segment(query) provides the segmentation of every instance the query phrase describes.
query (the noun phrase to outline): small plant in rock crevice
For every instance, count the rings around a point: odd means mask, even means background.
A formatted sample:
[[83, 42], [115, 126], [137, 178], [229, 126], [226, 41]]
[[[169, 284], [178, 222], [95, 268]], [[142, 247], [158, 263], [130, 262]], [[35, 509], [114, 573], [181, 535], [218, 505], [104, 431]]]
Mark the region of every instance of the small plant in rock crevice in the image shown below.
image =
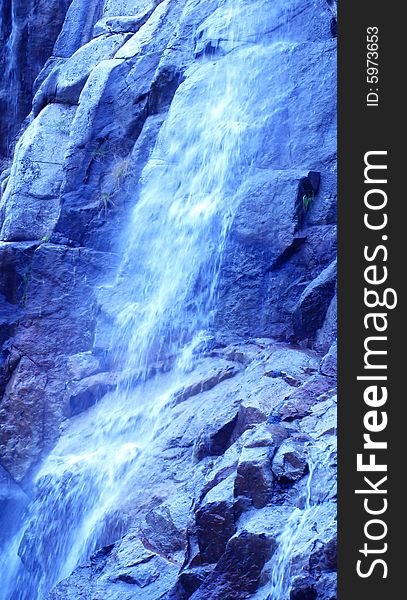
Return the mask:
[[106, 216], [109, 209], [109, 207], [113, 207], [115, 206], [115, 202], [113, 200], [111, 196], [108, 192], [102, 192], [99, 196], [99, 203], [101, 212], [103, 210]]
[[27, 302], [27, 292], [29, 284], [31, 277], [31, 268], [24, 272], [19, 288], [21, 291], [21, 297], [19, 302], [20, 306], [25, 307]]
[[70, 131], [70, 125], [68, 119], [65, 117], [61, 117], [53, 120], [48, 123], [48, 127], [51, 131], [55, 131], [62, 134], [67, 135], [69, 135]]
[[110, 154], [110, 152], [108, 148], [101, 146], [99, 147], [94, 149], [92, 153], [93, 160], [97, 162], [102, 162], [108, 158]]
[[129, 157], [124, 159], [118, 159], [113, 166], [111, 173], [112, 180], [116, 189], [121, 189], [122, 184], [129, 172], [130, 166], [130, 161]]
[[310, 192], [308, 193], [303, 195], [302, 201], [303, 205], [303, 208], [304, 212], [307, 212], [311, 206], [314, 200], [314, 192]]

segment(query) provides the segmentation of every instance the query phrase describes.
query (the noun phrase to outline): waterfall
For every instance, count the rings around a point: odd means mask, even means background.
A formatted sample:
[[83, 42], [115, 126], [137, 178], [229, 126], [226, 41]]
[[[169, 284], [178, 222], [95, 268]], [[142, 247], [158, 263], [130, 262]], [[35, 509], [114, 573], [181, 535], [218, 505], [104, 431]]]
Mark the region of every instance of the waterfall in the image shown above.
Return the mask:
[[[315, 530], [315, 523], [318, 519], [319, 501], [313, 499], [313, 479], [318, 469], [323, 468], [328, 463], [330, 456], [329, 446], [320, 443], [308, 447], [308, 474], [305, 489], [305, 497], [301, 507], [295, 507], [288, 518], [286, 523], [277, 540], [278, 546], [270, 564], [271, 576], [271, 585], [264, 600], [290, 600], [291, 580], [291, 566], [298, 547], [303, 543], [302, 536], [308, 537], [313, 541], [318, 540], [318, 534]], [[303, 553], [309, 556], [309, 551]]]
[[[252, 102], [252, 90], [260, 82], [267, 55], [260, 40], [241, 41], [249, 24], [240, 16], [242, 6], [235, 0], [220, 3], [213, 20], [222, 34], [220, 39], [210, 22], [199, 36], [210, 39], [210, 53], [197, 52], [198, 58], [188, 71], [174, 98], [151, 157], [142, 174], [139, 191], [126, 231], [122, 232], [123, 259], [114, 281], [104, 286], [103, 296], [109, 295], [116, 304], [116, 318], [111, 361], [120, 366], [122, 374], [118, 387], [90, 410], [72, 419], [55, 447], [40, 467], [35, 478], [36, 498], [31, 505], [23, 527], [12, 543], [20, 558], [12, 552], [8, 566], [9, 582], [2, 587], [0, 596], [6, 600], [42, 600], [55, 583], [66, 577], [96, 549], [120, 537], [127, 526], [114, 510], [121, 495], [135, 475], [157, 432], [173, 393], [181, 387], [210, 336], [216, 302], [218, 278], [228, 232], [237, 207], [237, 192], [243, 177], [250, 173], [260, 141], [247, 127], [265, 108]], [[164, 372], [157, 377], [150, 375], [156, 365], [165, 365]]]
[[[16, 3], [10, 1], [9, 28], [9, 32], [3, 48], [4, 61], [5, 69], [2, 75], [4, 83], [3, 87], [8, 90], [7, 105], [7, 119], [12, 125], [6, 138], [0, 142], [4, 153], [8, 153], [11, 143], [16, 132], [14, 127], [18, 126], [19, 97], [21, 90], [19, 55], [19, 48], [21, 44], [21, 33], [18, 19]], [[7, 28], [7, 23], [0, 23], [0, 31], [4, 28], [5, 32]]]

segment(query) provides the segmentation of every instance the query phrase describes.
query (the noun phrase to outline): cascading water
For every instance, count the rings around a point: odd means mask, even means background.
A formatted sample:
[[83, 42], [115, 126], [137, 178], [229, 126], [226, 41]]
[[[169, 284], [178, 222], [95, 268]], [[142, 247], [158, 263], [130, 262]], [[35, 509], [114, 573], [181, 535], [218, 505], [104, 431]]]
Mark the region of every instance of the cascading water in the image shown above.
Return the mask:
[[[19, 97], [21, 84], [20, 79], [20, 67], [18, 59], [19, 55], [19, 47], [21, 44], [21, 32], [19, 27], [16, 6], [16, 2], [10, 2], [9, 25], [9, 32], [3, 48], [4, 61], [5, 69], [2, 76], [4, 82], [3, 87], [8, 90], [7, 109], [7, 117], [12, 126], [18, 126], [18, 119]], [[11, 134], [7, 139], [1, 140], [1, 144], [3, 152], [7, 153], [13, 136]], [[0, 23], [0, 31], [7, 29], [7, 23]], [[15, 134], [11, 126], [10, 133]]]
[[[331, 451], [329, 447], [320, 443], [308, 448], [308, 464], [309, 472], [307, 479], [303, 506], [294, 508], [277, 540], [278, 546], [271, 562], [271, 585], [264, 600], [290, 600], [291, 582], [290, 572], [293, 558], [301, 543], [310, 544], [318, 539], [318, 534], [315, 530], [315, 522], [318, 518], [319, 502], [314, 500], [312, 488], [314, 476], [317, 470], [323, 468], [330, 459]], [[307, 556], [309, 552], [304, 551], [303, 554]], [[301, 539], [305, 536], [305, 542]]]
[[[75, 418], [40, 469], [35, 479], [36, 499], [32, 504], [23, 527], [11, 544], [8, 563], [0, 566], [6, 575], [0, 594], [6, 600], [41, 600], [56, 582], [68, 576], [76, 566], [97, 548], [122, 535], [125, 524], [115, 517], [114, 507], [117, 499], [135, 473], [165, 414], [165, 407], [173, 392], [181, 387], [208, 336], [216, 303], [217, 282], [226, 238], [237, 205], [236, 194], [243, 176], [250, 172], [260, 142], [247, 127], [265, 107], [252, 102], [252, 90], [261, 81], [266, 55], [261, 40], [245, 35], [245, 28], [254, 25], [241, 18], [241, 2], [229, 0], [219, 3], [215, 23], [222, 28], [222, 42], [212, 43], [218, 32], [210, 32], [210, 26], [200, 34], [211, 40], [211, 56], [202, 55], [190, 69], [176, 94], [152, 156], [143, 172], [139, 196], [124, 238], [125, 253], [116, 280], [103, 290], [117, 300], [117, 314], [112, 361], [122, 369], [121, 383], [94, 408]], [[172, 367], [166, 373], [151, 379], [151, 367], [164, 362]], [[200, 85], [200, 96], [193, 92], [198, 81]]]

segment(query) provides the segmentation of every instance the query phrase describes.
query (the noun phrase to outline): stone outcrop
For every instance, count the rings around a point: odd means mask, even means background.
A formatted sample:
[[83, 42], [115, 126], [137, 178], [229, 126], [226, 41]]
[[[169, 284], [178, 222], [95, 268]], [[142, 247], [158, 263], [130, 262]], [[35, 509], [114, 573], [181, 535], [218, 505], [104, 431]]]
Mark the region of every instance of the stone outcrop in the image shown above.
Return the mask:
[[[228, 39], [221, 27], [223, 5], [205, 0], [76, 0], [55, 1], [4, 0], [0, 22], [0, 66], [5, 77], [0, 89], [1, 136], [0, 216], [0, 526], [21, 514], [33, 494], [32, 477], [41, 461], [68, 428], [73, 436], [116, 384], [121, 364], [109, 354], [115, 299], [106, 283], [114, 277], [122, 249], [120, 236], [138, 192], [141, 174], [168, 119], [185, 129], [193, 99], [211, 92], [198, 66], [249, 47], [255, 35], [262, 35], [268, 65], [260, 86], [252, 91], [253, 119], [247, 126], [242, 145], [260, 141], [252, 168], [237, 190], [237, 209], [224, 250], [212, 336], [206, 353], [186, 384], [174, 392], [150, 456], [124, 494], [117, 499], [117, 510], [96, 551], [50, 593], [50, 600], [88, 599], [89, 588], [95, 598], [154, 600], [267, 598], [279, 537], [290, 514], [305, 497], [311, 451], [320, 459], [312, 479], [311, 494], [317, 506], [312, 540], [305, 531], [291, 565], [292, 598], [335, 599], [334, 502], [335, 498], [336, 272], [336, 132], [335, 128], [336, 2], [297, 0], [289, 3], [242, 0], [239, 19], [250, 24], [236, 41]], [[153, 367], [157, 378], [163, 377], [164, 364]], [[26, 557], [31, 542], [26, 538]]]

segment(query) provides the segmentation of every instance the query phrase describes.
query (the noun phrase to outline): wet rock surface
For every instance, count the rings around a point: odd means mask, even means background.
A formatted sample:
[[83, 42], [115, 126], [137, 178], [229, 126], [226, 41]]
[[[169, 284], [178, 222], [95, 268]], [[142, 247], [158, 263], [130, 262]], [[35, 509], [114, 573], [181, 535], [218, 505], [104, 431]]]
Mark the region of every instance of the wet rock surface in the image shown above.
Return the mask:
[[[78, 569], [65, 581], [56, 586], [49, 598], [86, 598], [85, 590], [90, 581], [96, 593], [121, 600], [134, 593], [137, 598], [173, 599], [210, 597], [214, 599], [267, 598], [280, 536], [286, 525], [289, 515], [303, 506], [310, 473], [311, 460], [315, 462], [310, 488], [312, 511], [310, 518], [313, 524], [302, 531], [287, 577], [292, 579], [292, 597], [316, 593], [315, 598], [335, 598], [332, 575], [336, 569], [335, 523], [336, 472], [335, 447], [336, 407], [335, 396], [311, 406], [309, 415], [277, 423], [253, 422], [242, 431], [236, 428], [228, 443], [218, 454], [197, 458], [195, 454], [195, 441], [201, 429], [212, 423], [212, 432], [221, 431], [230, 418], [226, 409], [222, 420], [218, 413], [221, 400], [229, 397], [229, 409], [243, 402], [245, 394], [261, 398], [265, 389], [257, 384], [264, 381], [268, 386], [267, 411], [270, 416], [280, 400], [272, 395], [277, 380], [262, 375], [271, 361], [290, 361], [303, 378], [299, 388], [315, 389], [319, 393], [319, 380], [324, 376], [307, 372], [310, 359], [317, 370], [323, 357], [276, 342], [263, 340], [250, 346], [258, 348], [255, 356], [237, 376], [188, 398], [180, 405], [169, 403], [162, 417], [167, 424], [156, 439], [154, 452], [141, 467], [125, 495], [118, 502], [130, 517], [131, 530], [119, 540], [111, 539], [112, 550], [96, 562], [92, 560]], [[214, 359], [209, 357], [200, 364], [199, 373], [205, 379], [205, 368], [211, 373]], [[279, 377], [282, 388], [286, 392], [293, 388]], [[245, 354], [245, 345], [234, 348]], [[76, 435], [73, 423], [70, 435]]]
[[[17, 18], [12, 22], [9, 0], [2, 3], [0, 64], [10, 81], [14, 60], [23, 67], [15, 79], [18, 107], [14, 113], [6, 98], [10, 87], [0, 88], [1, 136], [12, 149], [1, 146], [0, 255], [0, 503], [6, 514], [24, 509], [36, 469], [57, 440], [80, 434], [85, 423], [94, 422], [115, 382], [121, 359], [109, 355], [115, 299], [104, 285], [113, 277], [121, 252], [120, 237], [136, 195], [142, 171], [154, 149], [157, 161], [165, 158], [165, 135], [158, 136], [168, 119], [185, 129], [195, 99], [209, 94], [205, 71], [229, 54], [248, 51], [255, 35], [262, 34], [268, 67], [261, 86], [252, 91], [256, 117], [245, 125], [243, 145], [262, 138], [252, 170], [237, 190], [239, 203], [224, 251], [212, 341], [200, 363], [163, 408], [152, 451], [116, 502], [116, 508], [96, 550], [50, 592], [49, 599], [159, 600], [267, 598], [282, 531], [291, 512], [304, 504], [312, 454], [317, 462], [311, 481], [311, 501], [315, 506], [312, 535], [303, 532], [288, 570], [292, 599], [335, 599], [335, 549], [336, 315], [335, 256], [336, 251], [335, 74], [334, 5], [323, 0], [270, 4], [261, 0], [245, 0], [239, 7], [241, 22], [254, 23], [239, 40], [227, 40], [220, 26], [223, 6], [204, 0], [128, 1], [16, 2]], [[21, 552], [29, 566], [34, 531], [23, 541]], [[158, 382], [166, 386], [164, 363], [153, 369]]]

